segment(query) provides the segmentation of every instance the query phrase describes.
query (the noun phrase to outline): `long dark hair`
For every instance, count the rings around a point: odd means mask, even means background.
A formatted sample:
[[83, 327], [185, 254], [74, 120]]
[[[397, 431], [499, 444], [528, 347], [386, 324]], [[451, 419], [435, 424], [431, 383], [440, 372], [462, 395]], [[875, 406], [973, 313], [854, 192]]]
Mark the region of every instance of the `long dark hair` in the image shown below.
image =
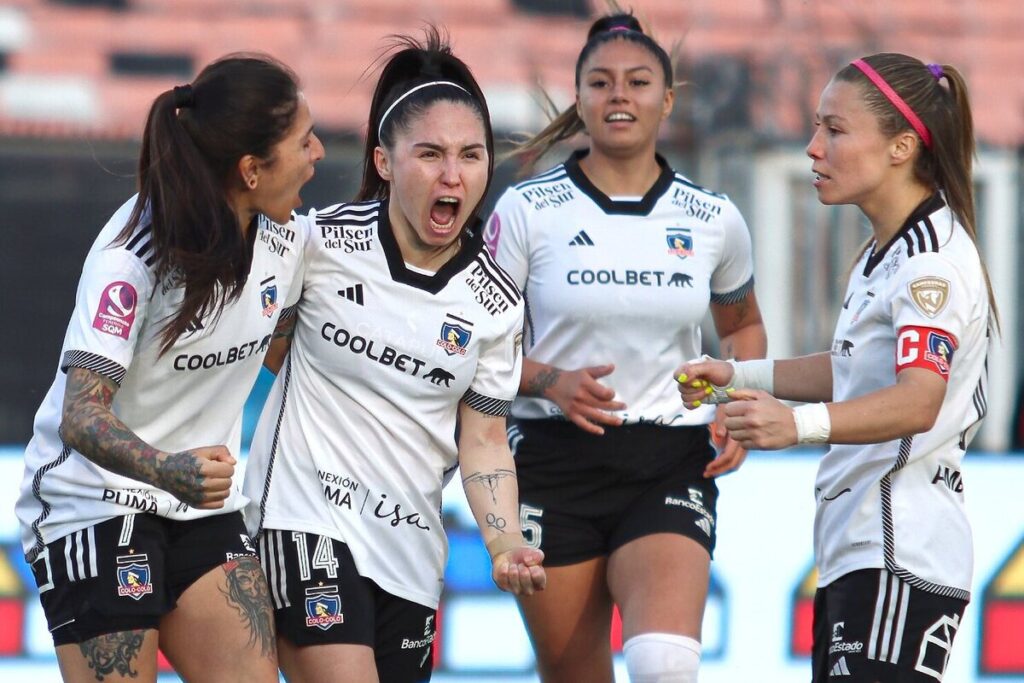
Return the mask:
[[[941, 190], [950, 210], [977, 245], [977, 229], [972, 172], [975, 149], [972, 112], [966, 82], [958, 70], [950, 65], [927, 65], [913, 57], [897, 53], [881, 53], [862, 58], [899, 96], [919, 118], [930, 135], [930, 144], [922, 144], [913, 168], [916, 179], [927, 186]], [[867, 107], [877, 118], [882, 134], [889, 137], [913, 128], [909, 121], [859, 68], [851, 64], [840, 70], [833, 79], [858, 84]], [[986, 266], [982, 260], [982, 266], [995, 328], [999, 329], [999, 315]]]
[[[397, 132], [404, 130], [431, 106], [440, 101], [467, 104], [480, 115], [485, 131], [485, 142], [488, 155], [488, 187], [493, 176], [494, 156], [494, 142], [488, 108], [482, 91], [468, 66], [453, 54], [447, 38], [436, 26], [427, 25], [422, 41], [410, 36], [400, 35], [393, 36], [392, 53], [383, 68], [375, 88], [368, 119], [368, 128], [364, 150], [362, 183], [355, 201], [387, 198], [390, 186], [378, 173], [373, 159], [376, 146], [392, 149]], [[479, 203], [472, 215], [480, 208]]]
[[139, 160], [139, 196], [128, 221], [114, 243], [124, 243], [140, 225], [149, 220], [158, 282], [174, 272], [184, 285], [184, 298], [178, 311], [168, 319], [161, 332], [161, 353], [165, 353], [196, 319], [219, 313], [227, 303], [239, 297], [245, 285], [253, 253], [227, 197], [227, 188], [242, 179], [236, 177], [237, 161], [249, 154], [270, 163], [273, 148], [293, 126], [298, 107], [299, 89], [297, 77], [287, 66], [264, 54], [230, 54], [206, 66], [191, 84], [163, 92], [152, 104], [146, 123]]
[[[630, 13], [617, 13], [601, 17], [592, 24], [587, 35], [587, 40], [580, 52], [575, 67], [575, 85], [578, 94], [581, 78], [582, 68], [585, 62], [598, 47], [615, 40], [624, 40], [643, 46], [657, 59], [662, 69], [666, 88], [672, 88], [674, 84], [674, 74], [673, 61], [665, 50], [649, 35], [645, 33], [639, 20]], [[558, 143], [571, 138], [584, 130], [585, 126], [578, 113], [576, 106], [572, 105], [560, 113], [540, 132], [516, 148], [513, 156], [522, 156], [529, 160], [539, 159]]]

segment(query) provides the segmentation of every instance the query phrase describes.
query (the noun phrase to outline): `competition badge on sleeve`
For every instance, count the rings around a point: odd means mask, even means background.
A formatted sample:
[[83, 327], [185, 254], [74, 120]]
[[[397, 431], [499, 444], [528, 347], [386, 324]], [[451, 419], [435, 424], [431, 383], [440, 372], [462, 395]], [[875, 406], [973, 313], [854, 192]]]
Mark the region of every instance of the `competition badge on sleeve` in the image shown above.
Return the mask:
[[129, 283], [122, 281], [117, 281], [107, 285], [102, 294], [93, 323], [94, 328], [108, 334], [128, 339], [134, 321], [138, 297], [135, 288]]
[[936, 277], [922, 277], [909, 282], [909, 290], [915, 306], [925, 315], [932, 318], [939, 314], [948, 302], [950, 289], [949, 282], [944, 279]]
[[307, 627], [316, 627], [326, 631], [336, 624], [344, 623], [344, 618], [341, 609], [341, 603], [337, 586], [321, 586], [306, 589], [305, 609], [307, 614], [305, 622]]
[[694, 254], [692, 231], [688, 228], [678, 227], [671, 227], [666, 229], [666, 241], [669, 248], [668, 253], [673, 254], [682, 259], [695, 255]]
[[467, 347], [471, 338], [473, 323], [457, 317], [449, 313], [442, 326], [439, 338], [436, 342], [449, 356], [458, 355], [465, 356]]

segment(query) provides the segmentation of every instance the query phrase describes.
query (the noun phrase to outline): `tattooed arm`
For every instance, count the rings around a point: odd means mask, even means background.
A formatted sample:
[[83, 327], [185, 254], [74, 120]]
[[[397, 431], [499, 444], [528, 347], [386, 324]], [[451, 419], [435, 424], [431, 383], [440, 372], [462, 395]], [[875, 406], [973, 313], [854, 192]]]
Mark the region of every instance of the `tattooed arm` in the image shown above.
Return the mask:
[[280, 316], [272, 337], [272, 342], [263, 362], [263, 366], [275, 374], [279, 372], [290, 349], [298, 318], [297, 305], [285, 309]]
[[492, 576], [499, 588], [518, 594], [530, 594], [545, 587], [546, 578], [541, 562], [544, 554], [540, 551], [524, 545], [519, 518], [518, 487], [514, 462], [506, 440], [505, 419], [476, 411], [463, 402], [459, 405], [460, 414], [459, 459], [466, 496], [492, 558]]
[[545, 398], [554, 402], [566, 418], [585, 431], [599, 435], [604, 433], [602, 425], [619, 426], [623, 420], [609, 411], [624, 410], [626, 404], [615, 400], [615, 391], [597, 380], [614, 372], [614, 364], [595, 366], [568, 371], [525, 358], [523, 362], [523, 368], [520, 386], [520, 395]]
[[229, 493], [235, 460], [224, 446], [202, 447], [175, 453], [161, 451], [144, 442], [112, 412], [111, 407], [118, 386], [114, 381], [95, 372], [81, 368], [69, 367], [68, 371], [60, 432], [63, 441], [94, 463], [113, 472], [165, 490], [184, 502], [202, 509], [221, 508]]

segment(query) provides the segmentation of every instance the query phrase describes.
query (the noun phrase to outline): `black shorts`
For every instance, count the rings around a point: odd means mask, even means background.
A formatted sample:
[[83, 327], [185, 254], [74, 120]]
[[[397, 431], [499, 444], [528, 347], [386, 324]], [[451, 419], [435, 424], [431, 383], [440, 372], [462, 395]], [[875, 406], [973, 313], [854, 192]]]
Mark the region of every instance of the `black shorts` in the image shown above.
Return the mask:
[[271, 599], [274, 605], [277, 633], [299, 646], [334, 644], [362, 644], [373, 648], [380, 681], [398, 683], [418, 683], [429, 680], [433, 669], [433, 645], [436, 635], [436, 610], [385, 592], [374, 582], [359, 575], [347, 545], [332, 538], [311, 533], [282, 530], [264, 529], [258, 537], [258, 547], [270, 588]]
[[703, 470], [715, 456], [706, 427], [667, 427], [655, 425], [635, 425], [607, 428], [602, 436], [588, 434], [569, 422], [550, 420], [519, 420], [509, 429], [510, 443], [514, 448], [519, 487], [521, 523], [528, 543], [544, 550], [546, 566], [563, 566], [610, 554], [616, 549], [637, 538], [656, 533], [676, 533], [692, 538], [712, 554], [716, 539], [716, 508], [718, 489], [713, 479], [704, 479]]
[[813, 683], [935, 683], [942, 679], [955, 636], [968, 602], [915, 588], [886, 570], [870, 569], [851, 572], [816, 592], [814, 603], [813, 649], [812, 653]]
[[31, 566], [49, 628], [56, 646], [83, 642], [103, 634], [132, 630], [157, 628], [161, 617], [172, 610], [184, 591], [207, 572], [235, 557], [256, 555], [255, 549], [248, 536], [240, 511], [179, 522], [146, 513], [113, 518], [49, 543]]

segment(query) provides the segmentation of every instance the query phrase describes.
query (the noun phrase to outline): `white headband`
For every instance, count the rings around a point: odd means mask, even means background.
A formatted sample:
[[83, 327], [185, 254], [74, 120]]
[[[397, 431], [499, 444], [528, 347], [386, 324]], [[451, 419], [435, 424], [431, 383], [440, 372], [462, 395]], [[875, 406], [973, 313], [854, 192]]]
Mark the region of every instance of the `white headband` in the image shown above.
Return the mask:
[[455, 87], [463, 91], [472, 96], [472, 94], [464, 87], [455, 82], [447, 81], [432, 81], [415, 86], [396, 99], [385, 111], [380, 120], [378, 127], [378, 139], [379, 141], [383, 125], [389, 115], [400, 102], [412, 94], [417, 91], [431, 86], [442, 85], [447, 85]]

